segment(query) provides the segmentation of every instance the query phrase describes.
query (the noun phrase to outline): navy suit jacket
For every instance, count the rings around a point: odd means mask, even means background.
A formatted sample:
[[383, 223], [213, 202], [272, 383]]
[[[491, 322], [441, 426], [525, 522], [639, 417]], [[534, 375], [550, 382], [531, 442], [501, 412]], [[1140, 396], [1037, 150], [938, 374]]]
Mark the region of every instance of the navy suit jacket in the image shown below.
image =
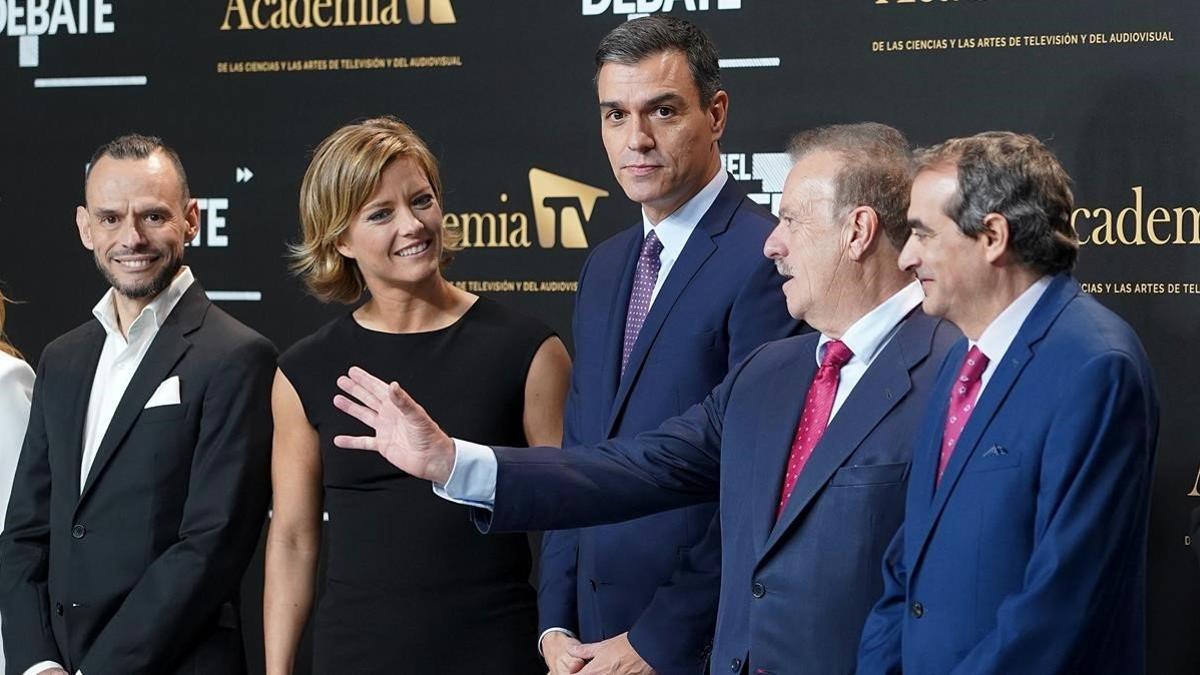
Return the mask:
[[[692, 233], [652, 304], [622, 377], [621, 360], [626, 311], [644, 231], [640, 223], [598, 245], [581, 271], [573, 323], [575, 358], [564, 420], [564, 446], [594, 444], [612, 437], [629, 436], [651, 429], [703, 399], [734, 365], [763, 343], [792, 334], [799, 326], [788, 314], [775, 265], [762, 254], [764, 243], [777, 220], [747, 197], [731, 177]], [[715, 506], [699, 505], [622, 524], [546, 534], [540, 566], [539, 609], [541, 630], [555, 626], [571, 629], [585, 641], [595, 641], [628, 631], [637, 651], [661, 673], [696, 672], [713, 631], [719, 580], [719, 552], [713, 547], [687, 579], [659, 594], [685, 554], [703, 538], [714, 517]]]
[[804, 469], [782, 516], [776, 521], [776, 511], [790, 447], [815, 370], [816, 333], [768, 343], [739, 366], [703, 402], [651, 432], [586, 448], [557, 449], [496, 449], [499, 462], [495, 512], [474, 511], [481, 527], [499, 530], [570, 526], [629, 518], [660, 509], [719, 498], [722, 569], [719, 615], [712, 656], [715, 671], [740, 670], [749, 661], [755, 673], [853, 673], [861, 626], [881, 590], [878, 568], [884, 551], [903, 517], [904, 495], [914, 437], [943, 355], [960, 335], [953, 326], [913, 311], [838, 411]]
[[859, 673], [1047, 674], [1074, 673], [1135, 675], [1144, 671], [1146, 542], [1149, 498], [1159, 407], [1150, 367], [1138, 338], [1128, 325], [1085, 293], [1069, 275], [1055, 278], [1026, 320], [984, 390], [961, 435], [939, 486], [935, 477], [950, 391], [966, 350], [965, 340], [947, 357], [921, 430], [908, 491], [906, 521], [884, 557], [885, 592], [863, 630]]

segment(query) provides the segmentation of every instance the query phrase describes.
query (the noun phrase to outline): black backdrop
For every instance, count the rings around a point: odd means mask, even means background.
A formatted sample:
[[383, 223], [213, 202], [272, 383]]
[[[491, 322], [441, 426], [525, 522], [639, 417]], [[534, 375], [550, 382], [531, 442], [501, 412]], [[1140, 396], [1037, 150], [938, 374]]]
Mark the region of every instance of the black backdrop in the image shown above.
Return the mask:
[[[568, 338], [573, 282], [588, 249], [638, 217], [612, 178], [599, 140], [591, 60], [598, 38], [633, 12], [671, 11], [703, 25], [721, 48], [732, 117], [723, 146], [729, 169], [767, 204], [779, 190], [786, 167], [779, 153], [790, 133], [817, 124], [875, 119], [899, 127], [919, 145], [995, 127], [1030, 132], [1049, 142], [1076, 180], [1078, 230], [1085, 243], [1078, 275], [1093, 293], [1137, 327], [1155, 364], [1164, 406], [1150, 534], [1150, 668], [1152, 673], [1195, 673], [1200, 665], [1200, 574], [1184, 540], [1189, 511], [1200, 503], [1196, 374], [1200, 369], [1191, 341], [1199, 333], [1200, 202], [1194, 110], [1200, 106], [1200, 9], [1193, 0], [539, 0], [504, 2], [481, 0], [11, 0], [0, 3], [0, 275], [7, 293], [24, 302], [10, 309], [9, 334], [33, 361], [47, 341], [84, 320], [104, 288], [72, 226], [85, 161], [96, 144], [131, 130], [160, 134], [181, 151], [195, 196], [205, 200], [201, 235], [186, 258], [223, 307], [285, 348], [339, 311], [308, 298], [287, 271], [283, 245], [296, 237], [296, 192], [312, 146], [344, 121], [382, 113], [398, 114], [428, 139], [443, 165], [447, 214], [468, 225], [470, 246], [449, 271], [455, 281], [541, 316]], [[567, 198], [558, 212], [534, 207], [548, 197]]]

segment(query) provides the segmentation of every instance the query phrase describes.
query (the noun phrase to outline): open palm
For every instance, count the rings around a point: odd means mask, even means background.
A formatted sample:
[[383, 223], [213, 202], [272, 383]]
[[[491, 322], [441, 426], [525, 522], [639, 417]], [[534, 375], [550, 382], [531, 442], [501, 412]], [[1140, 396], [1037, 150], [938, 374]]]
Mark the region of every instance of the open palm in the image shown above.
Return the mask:
[[375, 436], [335, 436], [334, 445], [344, 448], [370, 450], [380, 453], [390, 463], [409, 474], [441, 484], [446, 482], [454, 465], [455, 453], [453, 442], [415, 401], [396, 383], [387, 383], [358, 367], [352, 367], [347, 375], [338, 378], [337, 385], [346, 394], [334, 396], [334, 406], [375, 430]]

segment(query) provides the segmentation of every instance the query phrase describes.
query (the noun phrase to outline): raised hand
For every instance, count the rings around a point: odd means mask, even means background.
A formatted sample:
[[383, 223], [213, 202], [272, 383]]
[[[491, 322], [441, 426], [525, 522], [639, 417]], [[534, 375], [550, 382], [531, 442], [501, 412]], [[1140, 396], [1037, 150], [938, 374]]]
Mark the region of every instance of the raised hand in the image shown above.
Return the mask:
[[338, 377], [337, 385], [348, 396], [339, 394], [334, 397], [334, 406], [375, 430], [375, 436], [336, 436], [333, 441], [337, 447], [376, 451], [396, 467], [414, 476], [445, 484], [449, 477], [455, 463], [455, 449], [452, 441], [414, 400], [395, 382], [389, 384], [357, 367], [352, 367], [347, 376]]

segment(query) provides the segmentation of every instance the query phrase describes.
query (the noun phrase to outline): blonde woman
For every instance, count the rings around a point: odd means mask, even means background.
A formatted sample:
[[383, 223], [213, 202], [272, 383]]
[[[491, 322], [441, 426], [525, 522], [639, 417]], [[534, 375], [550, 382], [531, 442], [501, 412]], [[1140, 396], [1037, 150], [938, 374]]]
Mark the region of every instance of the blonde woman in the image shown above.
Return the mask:
[[[7, 339], [4, 332], [6, 297], [0, 292], [0, 532], [2, 530], [17, 463], [29, 416], [34, 377], [34, 372]], [[0, 673], [5, 670], [3, 649], [0, 644]]]
[[368, 299], [296, 344], [281, 357], [273, 393], [275, 432], [273, 464], [274, 512], [267, 541], [264, 610], [267, 674], [291, 674], [298, 643], [313, 602], [319, 544], [323, 535], [327, 546], [326, 573], [314, 621], [314, 673], [524, 674], [545, 672], [536, 654], [536, 596], [528, 581], [532, 561], [525, 535], [481, 536], [469, 522], [465, 508], [437, 498], [426, 483], [399, 472], [377, 455], [334, 447], [334, 435], [366, 433], [366, 428], [332, 406], [338, 376], [355, 364], [406, 386], [456, 436], [496, 444], [559, 444], [570, 360], [562, 343], [543, 324], [452, 286], [441, 274], [456, 241], [442, 224], [442, 192], [436, 160], [418, 136], [399, 120], [387, 117], [344, 126], [320, 143], [303, 180], [300, 197], [302, 240], [294, 249], [295, 268], [312, 294], [323, 300], [349, 304]]

